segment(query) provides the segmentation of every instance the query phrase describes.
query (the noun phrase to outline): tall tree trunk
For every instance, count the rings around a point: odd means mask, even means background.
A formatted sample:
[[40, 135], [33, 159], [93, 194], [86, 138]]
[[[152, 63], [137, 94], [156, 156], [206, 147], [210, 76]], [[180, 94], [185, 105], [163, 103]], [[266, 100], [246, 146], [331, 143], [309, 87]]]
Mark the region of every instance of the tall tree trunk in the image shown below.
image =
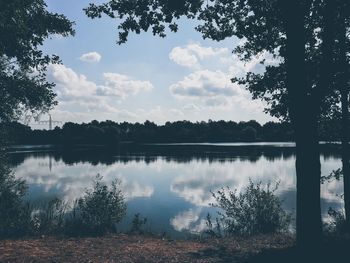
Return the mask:
[[349, 95], [348, 91], [341, 90], [341, 94], [342, 114], [342, 168], [343, 172], [344, 192], [345, 214], [346, 223], [347, 231], [350, 231], [350, 174], [349, 151], [349, 134], [348, 136], [349, 130]]
[[342, 130], [341, 134], [342, 148], [342, 165], [344, 185], [345, 216], [346, 220], [347, 230], [350, 230], [350, 180], [349, 145], [349, 134], [350, 130], [349, 115], [349, 88], [348, 67], [346, 47], [346, 43], [347, 39], [346, 32], [345, 15], [343, 14], [345, 9], [341, 7], [340, 12], [339, 34], [340, 32], [339, 41], [339, 47], [340, 45], [339, 54], [340, 73], [339, 82], [339, 88], [341, 96], [342, 118]]
[[301, 0], [295, 0], [291, 1], [284, 1], [286, 10], [285, 15], [286, 37], [287, 35], [286, 50], [287, 74], [287, 91], [288, 89], [290, 115], [295, 132], [296, 152], [297, 201], [296, 229], [297, 233], [297, 244], [300, 248], [309, 249], [313, 247], [317, 247], [321, 237], [322, 231], [320, 201], [320, 162], [317, 129], [317, 105], [312, 101], [307, 84], [307, 78], [305, 46], [306, 42], [305, 29], [305, 17], [306, 9]]

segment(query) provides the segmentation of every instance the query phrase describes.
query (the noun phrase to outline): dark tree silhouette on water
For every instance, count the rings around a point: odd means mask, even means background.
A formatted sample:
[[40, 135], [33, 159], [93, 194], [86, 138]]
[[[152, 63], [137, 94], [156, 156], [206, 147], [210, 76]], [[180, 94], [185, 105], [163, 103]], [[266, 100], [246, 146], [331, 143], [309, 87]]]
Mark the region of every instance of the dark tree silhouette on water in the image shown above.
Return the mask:
[[[171, 31], [178, 31], [176, 20], [182, 16], [205, 22], [197, 28], [204, 36], [218, 41], [233, 36], [248, 40], [235, 50], [244, 60], [248, 60], [264, 51], [269, 52], [284, 59], [284, 68], [279, 74], [285, 73], [285, 83], [276, 88], [272, 86], [270, 89], [280, 91], [275, 98], [283, 98], [295, 131], [296, 150], [297, 196], [297, 243], [303, 247], [310, 247], [317, 244], [321, 239], [320, 188], [320, 161], [319, 157], [317, 123], [322, 102], [327, 94], [329, 87], [331, 74], [328, 63], [332, 60], [332, 48], [334, 41], [333, 31], [336, 7], [336, 1], [327, 0], [323, 1], [302, 0], [290, 1], [276, 0], [262, 1], [246, 0], [223, 1], [176, 1], [164, 0], [144, 1], [140, 0], [132, 1], [119, 0], [100, 5], [91, 4], [86, 10], [87, 15], [93, 18], [100, 17], [104, 13], [111, 17], [120, 19], [119, 44], [126, 42], [129, 32], [134, 32], [138, 34], [151, 28], [154, 34], [164, 37], [167, 25]], [[313, 22], [315, 7], [322, 9], [316, 15], [321, 13], [322, 21], [317, 25], [322, 31], [322, 56], [319, 67], [322, 75], [316, 88], [308, 80], [307, 53], [308, 38], [317, 29]]]
[[[119, 123], [111, 121], [103, 121], [99, 122], [95, 120], [88, 123], [79, 124], [70, 122], [64, 124], [62, 128], [57, 127], [52, 130], [33, 130], [28, 126], [15, 122], [0, 124], [0, 129], [7, 130], [9, 134], [8, 140], [11, 145], [32, 144], [46, 144], [71, 146], [76, 145], [105, 145], [114, 148], [123, 143], [173, 143], [226, 142], [289, 142], [294, 140], [294, 133], [290, 124], [285, 122], [268, 122], [261, 126], [258, 122], [252, 120], [247, 122], [221, 121], [195, 122], [185, 121], [167, 122], [163, 125], [158, 125], [149, 121], [142, 123], [131, 123], [125, 122]], [[334, 134], [325, 132], [325, 138], [334, 138]]]

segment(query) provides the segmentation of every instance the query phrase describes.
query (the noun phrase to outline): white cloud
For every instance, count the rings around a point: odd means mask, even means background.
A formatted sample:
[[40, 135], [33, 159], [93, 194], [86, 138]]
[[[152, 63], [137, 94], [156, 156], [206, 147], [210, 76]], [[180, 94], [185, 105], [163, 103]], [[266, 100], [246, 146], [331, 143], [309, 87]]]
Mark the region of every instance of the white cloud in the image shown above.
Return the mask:
[[106, 119], [135, 121], [140, 119], [138, 112], [131, 112], [126, 109], [120, 109], [118, 101], [126, 100], [128, 97], [136, 95], [142, 91], [150, 91], [154, 86], [148, 81], [143, 81], [135, 80], [128, 76], [115, 73], [107, 73], [103, 74], [105, 84], [101, 85], [87, 79], [85, 75], [76, 73], [73, 69], [69, 68], [64, 65], [50, 65], [48, 69], [48, 79], [56, 84], [55, 91], [57, 93], [59, 104], [54, 110], [56, 117], [63, 121], [89, 121], [93, 119]]
[[187, 76], [182, 80], [170, 86], [170, 90], [173, 95], [181, 97], [209, 97], [221, 95], [226, 96], [231, 96], [241, 92], [238, 86], [231, 83], [230, 79], [227, 75], [220, 71], [200, 70], [194, 72]]
[[77, 99], [80, 100], [85, 100], [92, 97], [96, 92], [97, 86], [94, 82], [87, 80], [86, 76], [81, 74], [76, 73], [74, 70], [63, 65], [50, 65], [48, 69], [48, 78], [53, 81], [56, 85], [55, 91], [56, 91], [59, 97], [60, 101], [68, 101]]
[[148, 81], [143, 81], [135, 80], [125, 75], [114, 73], [105, 73], [103, 74], [105, 81], [104, 86], [99, 86], [97, 92], [98, 95], [109, 96], [115, 96], [124, 99], [131, 95], [135, 95], [142, 91], [149, 91], [153, 89], [153, 85]]
[[[194, 43], [183, 46], [175, 47], [169, 54], [170, 59], [176, 63], [190, 69], [189, 74], [169, 85], [170, 93], [177, 99], [175, 103], [164, 96], [164, 101], [159, 102], [153, 100], [150, 104], [143, 100], [142, 94], [154, 89], [153, 84], [146, 79], [137, 79], [129, 75], [124, 75], [117, 72], [107, 72], [102, 74], [100, 82], [94, 81], [70, 68], [63, 65], [53, 65], [49, 67], [48, 78], [57, 84], [55, 90], [58, 95], [59, 106], [55, 109], [60, 115], [59, 119], [68, 119], [64, 116], [69, 116], [70, 120], [79, 122], [94, 119], [102, 120], [106, 119], [144, 122], [147, 119], [159, 123], [184, 119], [193, 121], [213, 119], [228, 119], [243, 120], [251, 117], [252, 113], [259, 114], [261, 118], [265, 118], [263, 112], [264, 105], [260, 100], [252, 101], [251, 96], [244, 88], [232, 83], [230, 79], [234, 76], [241, 76], [247, 71], [262, 70], [263, 66], [259, 64], [260, 59], [245, 64], [241, 62], [226, 48], [217, 48]], [[272, 60], [269, 56], [263, 54], [261, 58]], [[98, 79], [99, 75], [94, 77]]]
[[143, 81], [135, 80], [128, 76], [116, 73], [104, 73], [103, 76], [105, 81], [103, 85], [99, 85], [94, 82], [88, 80], [85, 75], [76, 73], [74, 70], [63, 65], [51, 65], [48, 70], [48, 76], [52, 81], [56, 83], [56, 91], [61, 101], [69, 101], [73, 99], [88, 101], [94, 101], [98, 100], [98, 96], [106, 97], [115, 96], [121, 99], [125, 99], [132, 95], [136, 95], [142, 91], [150, 91], [154, 86], [148, 81]]
[[204, 47], [197, 43], [193, 43], [195, 44], [188, 44], [186, 48], [191, 51], [195, 54], [202, 60], [208, 58], [224, 55], [225, 56], [231, 52], [226, 48], [222, 48]]
[[193, 71], [179, 81], [171, 85], [169, 89], [172, 95], [181, 100], [187, 101], [187, 105], [195, 105], [203, 110], [206, 109], [218, 109], [249, 113], [262, 113], [265, 106], [263, 102], [258, 100], [253, 100], [250, 94], [244, 87], [234, 83], [230, 80], [234, 77], [242, 77], [248, 72], [263, 73], [265, 66], [260, 62], [262, 61], [270, 65], [275, 65], [279, 63], [270, 53], [262, 53], [251, 61], [247, 62], [241, 62], [237, 56], [231, 53], [229, 49], [223, 48], [205, 47], [197, 43], [193, 43], [182, 47], [176, 47], [170, 52], [169, 56], [171, 60], [180, 65], [190, 68]]
[[218, 56], [223, 55], [227, 56], [229, 54], [229, 50], [226, 48], [222, 48], [204, 47], [197, 43], [192, 43], [182, 47], [174, 47], [169, 54], [169, 58], [173, 61], [179, 65], [191, 68], [195, 68], [197, 69], [201, 67], [202, 60], [213, 58]]
[[99, 62], [101, 60], [102, 56], [97, 52], [88, 52], [90, 53], [86, 53], [82, 55], [79, 59], [84, 62], [95, 63]]
[[188, 50], [185, 49], [180, 47], [176, 47], [170, 52], [169, 57], [170, 59], [176, 63], [182, 66], [189, 67], [193, 67], [197, 66], [198, 62], [197, 57]]
[[[232, 83], [228, 75], [221, 71], [199, 70], [190, 74], [180, 81], [170, 86], [170, 92], [177, 98], [185, 100], [190, 100], [199, 104], [203, 107], [226, 107], [226, 109], [230, 107], [236, 107], [242, 104], [251, 104], [258, 105], [250, 99], [250, 95], [248, 91], [236, 84]], [[192, 103], [186, 104], [186, 109], [188, 110], [192, 108], [195, 111], [199, 111], [200, 107]]]

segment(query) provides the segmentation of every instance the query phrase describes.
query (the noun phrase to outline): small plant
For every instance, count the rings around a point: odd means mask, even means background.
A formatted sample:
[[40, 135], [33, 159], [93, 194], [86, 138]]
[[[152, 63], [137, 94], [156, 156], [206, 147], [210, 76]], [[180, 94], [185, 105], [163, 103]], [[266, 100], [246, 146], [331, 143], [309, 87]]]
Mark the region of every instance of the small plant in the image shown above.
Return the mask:
[[30, 218], [30, 210], [28, 205], [24, 203], [23, 198], [27, 191], [27, 186], [24, 180], [17, 179], [12, 172], [8, 167], [5, 160], [6, 159], [4, 153], [0, 150], [0, 238], [9, 237], [16, 237], [27, 234], [30, 228], [31, 219]]
[[[272, 191], [269, 183], [264, 189], [261, 182], [256, 184], [249, 180], [249, 184], [245, 190], [241, 193], [237, 193], [237, 189], [233, 191], [228, 188], [219, 190], [217, 193], [212, 193], [217, 203], [211, 205], [215, 207], [220, 208], [221, 212], [218, 212], [219, 217], [217, 220], [217, 225], [220, 230], [224, 231], [226, 235], [248, 235], [263, 234], [287, 231], [290, 224], [291, 216], [283, 210], [281, 200], [274, 194], [278, 187], [278, 182]], [[212, 223], [208, 226], [212, 227]]]
[[35, 232], [39, 234], [56, 234], [62, 232], [65, 226], [66, 218], [68, 211], [68, 204], [65, 202], [57, 198], [55, 198], [44, 204], [43, 204], [36, 208], [32, 208], [31, 219], [32, 217], [32, 224]]
[[329, 223], [326, 223], [326, 229], [328, 232], [337, 234], [344, 233], [349, 233], [349, 231], [348, 227], [346, 223], [345, 217], [345, 213], [343, 209], [338, 211], [333, 209], [334, 208], [329, 208], [328, 211], [328, 215], [329, 215], [331, 220], [330, 221]]
[[[126, 208], [123, 195], [120, 189], [120, 180], [115, 180], [110, 188], [102, 182], [102, 177], [97, 174], [92, 190], [86, 190], [84, 197], [75, 200], [72, 210], [66, 202], [56, 198], [46, 203], [34, 206], [24, 202], [23, 198], [27, 191], [27, 187], [25, 181], [15, 178], [9, 169], [3, 163], [0, 155], [0, 238], [17, 237], [28, 235], [57, 234], [63, 234], [79, 236], [82, 235], [101, 235], [115, 230], [115, 224], [119, 222], [125, 214]], [[139, 222], [135, 221], [139, 228], [143, 225], [143, 219], [139, 218]]]
[[140, 213], [136, 213], [138, 214], [135, 214], [133, 219], [131, 223], [132, 223], [132, 226], [130, 232], [134, 234], [143, 234], [144, 232], [142, 228], [147, 222], [147, 218], [143, 217], [141, 217]]
[[211, 216], [208, 212], [206, 219], [207, 230], [204, 232], [211, 237], [222, 237], [222, 235], [221, 226], [218, 218], [215, 219], [216, 222], [215, 227], [213, 225]]
[[94, 182], [94, 186], [92, 190], [86, 190], [85, 195], [77, 201], [73, 212], [75, 213], [75, 219], [82, 223], [81, 228], [83, 228], [87, 234], [98, 235], [104, 234], [108, 232], [113, 232], [115, 229], [115, 224], [119, 222], [125, 214], [126, 210], [126, 206], [124, 201], [124, 197], [120, 189], [120, 180], [115, 180], [110, 188], [102, 182], [102, 176], [97, 175]]

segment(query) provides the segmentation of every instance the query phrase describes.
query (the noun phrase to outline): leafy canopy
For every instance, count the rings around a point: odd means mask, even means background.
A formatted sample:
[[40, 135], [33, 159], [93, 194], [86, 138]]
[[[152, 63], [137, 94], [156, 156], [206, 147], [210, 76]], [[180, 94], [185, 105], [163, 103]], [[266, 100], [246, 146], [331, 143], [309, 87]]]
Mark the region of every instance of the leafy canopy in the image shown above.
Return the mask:
[[39, 49], [46, 39], [53, 35], [69, 36], [74, 34], [73, 25], [65, 16], [49, 12], [44, 0], [13, 0], [11, 1], [0, 1], [0, 95], [0, 121], [8, 121], [19, 117], [24, 114], [34, 113], [40, 111], [45, 111], [55, 104], [55, 95], [52, 89], [54, 85], [46, 80], [46, 70], [48, 65], [60, 62], [59, 57], [55, 55], [46, 55]]
[[[126, 43], [130, 33], [139, 34], [143, 31], [147, 31], [151, 28], [154, 35], [164, 37], [168, 28], [175, 33], [178, 29], [177, 21], [182, 17], [198, 20], [201, 24], [195, 28], [205, 37], [218, 41], [235, 36], [242, 40], [234, 50], [242, 60], [247, 61], [266, 52], [272, 54], [273, 58], [278, 59], [278, 65], [271, 65], [261, 56], [261, 63], [266, 65], [266, 71], [262, 74], [257, 74], [250, 72], [244, 77], [239, 79], [233, 76], [233, 81], [245, 86], [252, 94], [254, 99], [262, 99], [267, 102], [266, 112], [278, 118], [288, 119], [289, 98], [286, 86], [286, 31], [285, 16], [288, 11], [288, 1], [280, 0], [185, 0], [178, 1], [166, 0], [111, 0], [101, 5], [91, 4], [85, 10], [87, 15], [92, 18], [100, 18], [103, 14], [118, 20], [119, 37], [118, 44]], [[305, 92], [312, 95], [312, 100], [316, 100], [320, 96], [321, 88], [319, 84], [322, 80], [322, 69], [320, 65], [322, 60], [322, 40], [324, 36], [324, 24], [326, 17], [330, 10], [327, 6], [327, 0], [304, 0], [298, 2], [305, 15], [305, 31], [308, 84]], [[337, 110], [338, 96], [334, 91], [328, 90], [329, 96], [322, 96], [323, 114], [329, 111], [331, 116]], [[350, 10], [345, 0], [328, 1], [329, 3], [335, 2], [345, 10]], [[349, 11], [344, 14], [349, 17]]]

